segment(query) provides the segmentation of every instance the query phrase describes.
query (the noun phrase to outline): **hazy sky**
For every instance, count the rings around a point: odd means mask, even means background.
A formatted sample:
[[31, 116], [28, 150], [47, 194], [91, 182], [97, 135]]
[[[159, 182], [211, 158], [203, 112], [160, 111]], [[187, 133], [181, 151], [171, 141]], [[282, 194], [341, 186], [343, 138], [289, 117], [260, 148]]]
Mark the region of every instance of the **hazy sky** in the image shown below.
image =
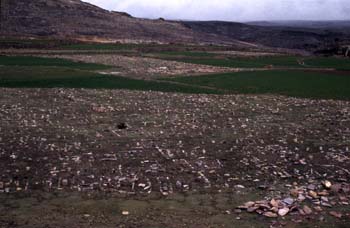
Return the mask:
[[216, 20], [239, 21], [266, 20], [343, 20], [345, 19], [350, 20], [350, 0], [83, 0], [110, 10], [121, 11], [126, 12], [136, 17], [153, 18], [180, 19], [203, 20]]

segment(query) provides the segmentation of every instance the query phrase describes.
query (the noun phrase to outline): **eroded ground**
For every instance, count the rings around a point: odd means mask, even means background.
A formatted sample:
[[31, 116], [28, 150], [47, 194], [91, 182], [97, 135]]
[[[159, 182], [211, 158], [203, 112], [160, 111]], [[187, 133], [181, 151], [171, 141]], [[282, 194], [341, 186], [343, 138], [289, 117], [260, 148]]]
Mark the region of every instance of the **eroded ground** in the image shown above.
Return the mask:
[[[154, 92], [135, 92], [119, 90], [49, 89], [0, 89], [0, 100], [0, 186], [2, 205], [1, 225], [10, 227], [19, 224], [35, 227], [45, 227], [42, 223], [27, 218], [39, 216], [41, 213], [22, 215], [23, 206], [11, 197], [18, 195], [30, 196], [34, 198], [30, 204], [53, 213], [46, 216], [48, 227], [60, 227], [51, 221], [55, 215], [59, 221], [73, 209], [70, 226], [87, 227], [92, 224], [108, 227], [148, 227], [162, 226], [162, 221], [170, 227], [199, 227], [230, 227], [238, 222], [248, 227], [273, 225], [294, 227], [309, 221], [313, 224], [344, 226], [349, 223], [350, 133], [350, 106], [348, 101], [298, 99], [276, 96], [230, 95], [226, 96], [206, 95], [190, 95]], [[55, 199], [61, 202], [50, 202], [51, 197], [35, 196], [35, 192], [51, 194], [59, 192], [85, 195], [89, 197], [104, 195], [110, 203], [126, 195], [128, 200], [141, 198], [145, 209], [135, 215], [132, 208], [120, 206], [125, 201], [115, 203], [119, 207], [98, 211], [76, 211], [70, 203], [59, 212], [55, 207], [61, 208], [61, 203], [73, 195]], [[237, 208], [246, 202], [267, 199], [260, 204], [269, 204], [271, 199], [281, 199], [281, 206], [288, 197], [293, 200], [288, 219], [278, 218], [254, 217], [256, 224], [251, 223], [251, 215]], [[184, 202], [193, 198], [182, 199], [182, 204], [171, 211], [171, 196], [188, 197], [188, 194], [207, 194], [198, 206], [189, 206]], [[170, 215], [183, 222], [174, 224], [155, 217], [159, 215]], [[269, 211], [266, 207], [254, 209], [254, 215]], [[155, 194], [158, 205], [154, 205], [146, 200]], [[95, 216], [107, 216], [108, 220], [95, 218], [91, 221], [91, 213]], [[306, 204], [313, 212], [303, 214]], [[213, 220], [213, 216], [218, 216], [218, 223], [212, 224]], [[325, 188], [324, 183], [331, 180], [331, 186]], [[132, 214], [122, 216], [123, 209]], [[209, 203], [210, 196], [215, 198]], [[25, 207], [30, 211], [33, 206]], [[306, 199], [299, 200], [300, 195]]]

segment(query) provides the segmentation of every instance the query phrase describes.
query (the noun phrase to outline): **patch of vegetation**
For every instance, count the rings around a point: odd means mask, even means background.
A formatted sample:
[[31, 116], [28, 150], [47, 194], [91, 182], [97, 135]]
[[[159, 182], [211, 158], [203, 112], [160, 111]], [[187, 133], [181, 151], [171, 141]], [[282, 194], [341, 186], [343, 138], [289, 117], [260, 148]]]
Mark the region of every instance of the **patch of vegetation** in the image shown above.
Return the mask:
[[28, 38], [30, 39], [22, 38], [0, 38], [0, 47], [3, 48], [21, 48], [19, 49], [26, 48], [53, 48], [69, 44], [76, 43], [76, 41], [70, 40], [62, 40], [52, 39], [48, 38], [48, 39], [43, 38], [39, 39], [34, 39]]
[[126, 89], [135, 90], [172, 92], [191, 93], [204, 93], [215, 94], [220, 92], [215, 90], [207, 89], [189, 85], [180, 85], [163, 81], [165, 82], [160, 82], [139, 80], [116, 76], [104, 75], [92, 72], [64, 67], [58, 67], [38, 66], [34, 67], [22, 66], [2, 66], [0, 69], [0, 87], [21, 88], [79, 88], [102, 89]]
[[0, 65], [5, 66], [41, 66], [60, 67], [89, 70], [100, 70], [112, 68], [108, 66], [100, 64], [94, 64], [79, 62], [75, 62], [63, 59], [55, 58], [46, 58], [27, 56], [0, 56]]
[[[61, 59], [32, 57], [26, 56], [0, 56], [0, 87], [43, 88], [51, 88], [55, 87], [68, 88], [114, 89], [125, 89], [149, 91], [178, 92], [183, 93], [226, 94], [234, 93], [249, 94], [278, 94], [299, 97], [314, 98], [337, 99], [350, 99], [350, 75], [340, 75], [335, 72], [323, 72], [296, 70], [275, 70], [248, 72], [231, 73], [202, 76], [171, 78], [163, 79], [163, 81], [156, 81], [140, 80], [122, 77], [107, 75], [102, 75], [92, 71], [109, 68], [109, 66], [76, 62]], [[280, 64], [292, 64], [294, 57], [280, 59]], [[249, 64], [261, 64], [265, 61], [275, 59], [276, 57], [270, 58], [259, 58], [259, 63], [253, 61]], [[246, 66], [249, 62], [242, 62]], [[216, 59], [211, 59], [211, 61], [216, 61]]]
[[[228, 57], [224, 58], [216, 54], [204, 52], [164, 52], [158, 54], [158, 58], [183, 62], [189, 63], [223, 67], [242, 68], [261, 68], [273, 66], [274, 67], [305, 68], [333, 68], [339, 70], [350, 70], [350, 61], [349, 59], [330, 57], [319, 57], [305, 58], [294, 56], [273, 56], [251, 57]], [[304, 65], [300, 64], [304, 61]]]
[[305, 64], [308, 66], [314, 67], [333, 68], [334, 68], [338, 70], [350, 70], [350, 59], [340, 58], [320, 57], [318, 58], [310, 58], [305, 60]]
[[190, 85], [194, 85], [207, 86], [228, 91], [232, 93], [253, 94], [278, 94], [298, 97], [313, 98], [336, 99], [350, 99], [350, 76], [332, 74], [332, 72], [325, 72], [297, 71], [278, 70], [274, 71], [266, 71], [246, 72], [230, 73], [214, 75], [202, 76], [186, 77], [167, 79], [172, 81], [179, 82]]

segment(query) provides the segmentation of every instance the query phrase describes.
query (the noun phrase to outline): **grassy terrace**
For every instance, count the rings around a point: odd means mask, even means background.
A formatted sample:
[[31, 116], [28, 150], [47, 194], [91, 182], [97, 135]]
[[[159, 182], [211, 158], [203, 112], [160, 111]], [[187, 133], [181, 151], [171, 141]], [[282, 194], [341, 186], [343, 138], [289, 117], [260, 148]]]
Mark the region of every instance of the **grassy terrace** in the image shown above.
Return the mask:
[[[115, 89], [126, 89], [135, 90], [192, 93], [217, 94], [277, 94], [298, 97], [333, 99], [341, 99], [350, 100], [350, 73], [345, 72], [329, 71], [277, 70], [231, 73], [201, 76], [169, 78], [163, 78], [157, 81], [140, 80], [123, 77], [97, 74], [96, 70], [108, 69], [109, 66], [68, 61], [68, 60], [40, 58], [34, 57], [14, 57], [0, 56], [0, 87], [41, 88], [52, 88], [56, 87], [67, 88]], [[279, 60], [272, 58], [281, 63], [291, 63], [294, 57], [290, 57]], [[323, 61], [315, 63], [315, 65], [328, 64], [333, 66], [338, 63], [332, 60], [328, 62]], [[259, 60], [261, 64], [269, 59], [263, 58]], [[346, 63], [337, 65], [346, 67]], [[251, 64], [258, 64], [253, 61]]]
[[194, 85], [207, 86], [219, 89], [225, 90], [229, 93], [256, 94], [278, 94], [299, 97], [314, 98], [337, 99], [350, 99], [350, 75], [338, 75], [333, 72], [326, 73], [324, 72], [297, 71], [278, 70], [278, 71], [241, 72], [205, 76], [183, 77], [168, 79], [169, 80], [190, 85]]
[[91, 64], [79, 62], [75, 62], [63, 59], [53, 58], [46, 58], [26, 56], [0, 56], [0, 66], [11, 68], [15, 68], [19, 66], [21, 66], [23, 70], [24, 68], [22, 67], [59, 67], [72, 69], [89, 70], [102, 70], [112, 68], [109, 66], [98, 64]]
[[[169, 60], [173, 60], [183, 62], [197, 64], [225, 67], [240, 68], [263, 68], [269, 66], [288, 68], [333, 68], [339, 70], [350, 70], [350, 60], [346, 59], [330, 57], [329, 58], [323, 57], [310, 57], [288, 56], [274, 56], [252, 57], [233, 57], [210, 53], [202, 52], [162, 52], [157, 54], [158, 58]], [[300, 64], [303, 62], [305, 64]]]
[[195, 93], [220, 93], [219, 91], [197, 87], [189, 85], [179, 85], [167, 82], [160, 82], [139, 80], [116, 76], [102, 75], [93, 71], [97, 70], [108, 69], [109, 66], [94, 64], [80, 63], [59, 59], [52, 59], [32, 57], [12, 57], [0, 56], [0, 87], [21, 88], [80, 88], [103, 89], [119, 89], [142, 90], [148, 90], [170, 92]]

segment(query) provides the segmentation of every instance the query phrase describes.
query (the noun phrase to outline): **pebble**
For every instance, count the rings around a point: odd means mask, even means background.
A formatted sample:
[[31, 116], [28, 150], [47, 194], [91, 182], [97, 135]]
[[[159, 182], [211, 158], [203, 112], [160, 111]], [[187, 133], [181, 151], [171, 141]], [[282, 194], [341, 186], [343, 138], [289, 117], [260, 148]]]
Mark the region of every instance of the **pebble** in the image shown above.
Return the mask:
[[266, 212], [262, 214], [266, 217], [273, 218], [277, 218], [278, 216], [278, 214], [271, 212]]
[[308, 194], [310, 194], [308, 195], [315, 199], [318, 198], [318, 194], [314, 191], [310, 190]]
[[311, 208], [306, 205], [304, 205], [303, 208], [304, 213], [307, 215], [313, 214], [311, 213], [313, 212]]
[[288, 214], [288, 213], [290, 209], [288, 208], [283, 208], [278, 210], [278, 215], [282, 216], [282, 217]]
[[122, 215], [126, 216], [129, 215], [129, 211], [122, 211]]
[[342, 213], [336, 212], [337, 211], [333, 211], [329, 212], [329, 214], [337, 218], [339, 218], [339, 219], [343, 217]]
[[294, 203], [294, 199], [290, 198], [286, 198], [282, 200], [284, 201], [283, 202], [287, 204], [288, 205], [292, 205]]
[[330, 189], [332, 187], [332, 183], [329, 181], [327, 180], [321, 183], [323, 184], [325, 188]]

